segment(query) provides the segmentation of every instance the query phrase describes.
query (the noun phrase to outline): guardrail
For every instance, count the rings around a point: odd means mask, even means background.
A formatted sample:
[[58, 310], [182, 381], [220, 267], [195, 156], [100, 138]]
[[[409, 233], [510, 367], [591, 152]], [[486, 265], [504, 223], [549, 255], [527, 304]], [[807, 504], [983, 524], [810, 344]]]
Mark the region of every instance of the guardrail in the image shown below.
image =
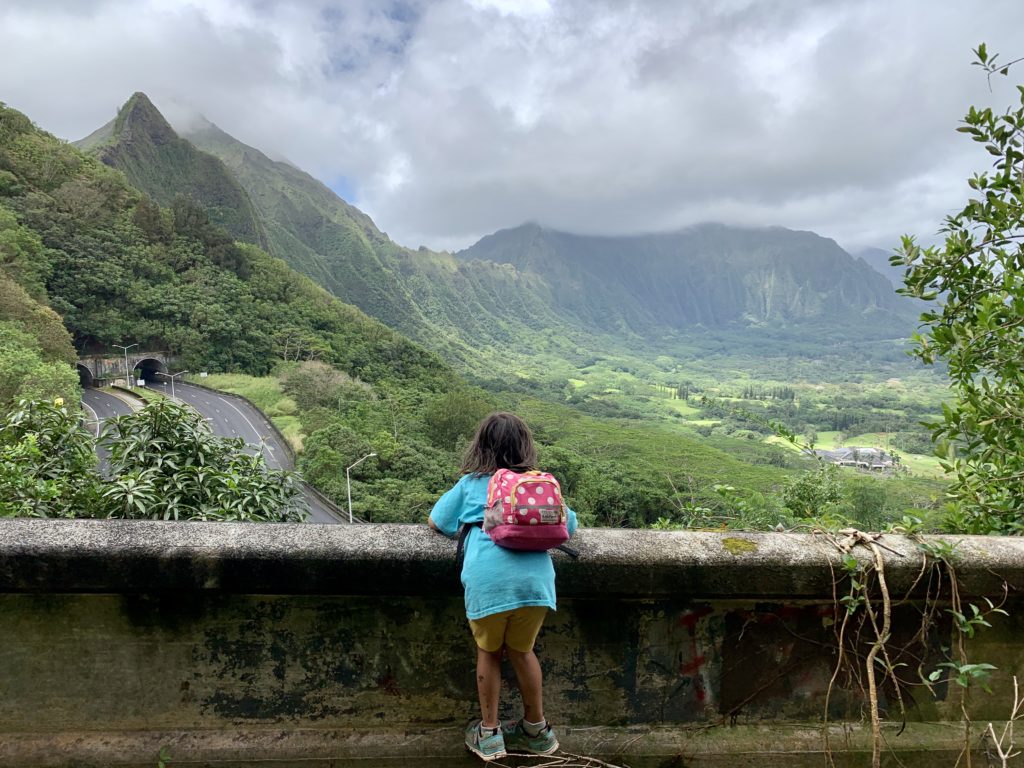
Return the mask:
[[[393, 764], [450, 765], [464, 758], [460, 731], [476, 710], [472, 641], [466, 625], [453, 543], [419, 525], [308, 526], [291, 524], [179, 523], [124, 521], [0, 520], [0, 637], [4, 638], [3, 694], [0, 698], [0, 764], [90, 766], [152, 761], [161, 745], [179, 762], [322, 761], [393, 760]], [[588, 529], [577, 532], [578, 561], [554, 555], [560, 599], [537, 644], [545, 675], [545, 705], [566, 749], [640, 767], [667, 764], [793, 766], [822, 765], [825, 733], [842, 765], [867, 764], [871, 737], [865, 718], [866, 693], [853, 676], [836, 676], [836, 629], [846, 612], [843, 556], [823, 537], [800, 534], [751, 534]], [[1011, 675], [1024, 673], [1024, 539], [945, 537], [955, 548], [961, 599], [1002, 598], [1009, 613], [967, 641], [970, 658], [997, 665], [990, 694], [945, 683], [904, 689], [905, 724], [891, 689], [880, 688], [885, 743], [905, 765], [952, 765], [964, 742], [963, 704], [975, 724], [973, 749], [986, 722], [1003, 723], [1012, 705]], [[894, 602], [892, 636], [901, 654], [892, 663], [912, 662], [907, 679], [937, 667], [954, 643], [953, 624], [941, 603], [920, 636], [927, 565], [915, 541], [887, 536], [882, 556]], [[504, 692], [502, 717], [518, 716], [515, 692]], [[853, 643], [852, 659], [863, 661], [864, 643]], [[856, 549], [858, 562], [868, 563], [872, 555]], [[827, 696], [829, 726], [822, 725]]]

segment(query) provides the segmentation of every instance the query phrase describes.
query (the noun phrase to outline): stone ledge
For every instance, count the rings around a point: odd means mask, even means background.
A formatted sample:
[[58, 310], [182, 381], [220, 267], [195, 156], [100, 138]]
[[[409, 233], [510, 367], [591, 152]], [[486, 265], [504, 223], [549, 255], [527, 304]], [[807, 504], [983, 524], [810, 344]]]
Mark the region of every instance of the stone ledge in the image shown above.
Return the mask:
[[[161, 749], [167, 748], [172, 765], [197, 765], [236, 768], [258, 764], [273, 768], [358, 765], [364, 767], [415, 765], [419, 768], [480, 764], [462, 746], [462, 727], [441, 727], [426, 731], [394, 730], [326, 729], [284, 728], [171, 731], [77, 731], [48, 733], [5, 733], [0, 741], [0, 764], [28, 768], [142, 766], [152, 768]], [[770, 767], [787, 768], [825, 764], [823, 728], [807, 723], [775, 723], [762, 725], [559, 728], [562, 750], [641, 768], [676, 764], [704, 768]], [[883, 730], [887, 747], [898, 755], [899, 764], [909, 768], [953, 764], [964, 745], [964, 728], [960, 723], [884, 723]], [[829, 726], [830, 744], [837, 766], [861, 766], [870, 763], [872, 733], [865, 723]], [[510, 758], [502, 763], [536, 766], [537, 758]], [[973, 743], [978, 750], [983, 724], [977, 724]], [[998, 733], [1005, 724], [995, 723]]]
[[[457, 595], [462, 593], [454, 561], [455, 545], [423, 525], [382, 525], [334, 526], [310, 524], [282, 524], [10, 519], [0, 521], [0, 592], [131, 593], [200, 590], [250, 594]], [[809, 534], [688, 532], [610, 529], [579, 530], [573, 542], [582, 552], [578, 561], [555, 553], [560, 596], [577, 598], [687, 596], [691, 598], [816, 598], [831, 596], [836, 576], [841, 574], [841, 555], [822, 537]], [[1024, 539], [1005, 537], [933, 537], [955, 544], [961, 595], [999, 595], [1006, 587], [1012, 594], [1024, 589]], [[901, 595], [919, 580], [924, 560], [915, 542], [900, 536], [886, 536], [884, 554], [890, 590]], [[859, 547], [854, 554], [862, 561], [870, 560], [870, 551]]]

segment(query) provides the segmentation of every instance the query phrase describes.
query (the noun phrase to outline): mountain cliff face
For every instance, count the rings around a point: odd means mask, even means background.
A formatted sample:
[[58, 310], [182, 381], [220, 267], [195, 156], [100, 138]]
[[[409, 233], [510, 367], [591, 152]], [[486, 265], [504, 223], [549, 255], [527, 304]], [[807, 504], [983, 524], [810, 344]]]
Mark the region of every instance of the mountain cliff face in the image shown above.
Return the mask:
[[803, 328], [833, 339], [903, 337], [912, 328], [911, 314], [883, 277], [827, 239], [808, 232], [704, 225], [675, 233], [629, 237], [585, 237], [528, 225], [495, 233], [456, 255], [404, 248], [391, 241], [371, 220], [310, 175], [242, 143], [208, 122], [190, 128], [185, 138], [179, 137], [144, 96], [136, 93], [113, 122], [81, 142], [158, 200], [183, 187], [181, 179], [196, 179], [195, 168], [218, 168], [231, 179], [216, 188], [241, 190], [238, 196], [198, 195], [193, 181], [191, 195], [216, 219], [253, 223], [230, 231], [260, 238], [268, 250], [342, 299], [472, 371], [490, 371], [499, 346], [514, 357], [529, 360], [542, 340], [544, 351], [567, 359], [619, 347], [661, 349], [664, 339], [711, 329], [738, 333], [751, 326], [781, 329], [798, 336]]
[[427, 321], [398, 278], [392, 274], [393, 261], [403, 250], [390, 241], [365, 214], [341, 199], [315, 178], [287, 163], [273, 160], [258, 150], [235, 139], [210, 122], [204, 122], [185, 133], [186, 138], [204, 152], [222, 161], [246, 191], [254, 204], [267, 235], [268, 251], [284, 259], [294, 268], [309, 276], [333, 293], [359, 306], [392, 326], [408, 332], [422, 328]]
[[903, 323], [909, 316], [906, 304], [895, 294], [887, 280], [828, 240], [815, 234], [778, 228], [746, 229], [708, 224], [673, 233], [625, 237], [588, 237], [559, 232], [532, 224], [492, 234], [457, 255], [462, 261], [479, 260], [509, 264], [520, 270], [542, 274], [560, 303], [575, 316], [595, 327], [611, 329], [625, 324], [639, 332], [665, 326], [678, 329], [694, 326], [715, 327], [772, 323], [795, 325], [807, 323], [876, 325], [888, 322]]
[[145, 349], [165, 349], [178, 356], [183, 368], [240, 371], [264, 375], [282, 356], [282, 347], [299, 341], [320, 360], [371, 383], [384, 379], [443, 391], [458, 381], [441, 359], [335, 297], [253, 245], [235, 242], [194, 203], [176, 203], [173, 210], [162, 209], [126, 182], [123, 175], [35, 127], [25, 116], [0, 104], [0, 240], [16, 247], [0, 249], [0, 325], [18, 322], [18, 332], [31, 334], [44, 360], [75, 360], [62, 320], [79, 351], [108, 350], [129, 338]]
[[363, 310], [426, 342], [455, 334], [470, 345], [534, 329], [561, 328], [567, 333], [653, 334], [696, 326], [719, 328], [769, 323], [870, 326], [884, 336], [889, 322], [898, 336], [909, 326], [907, 306], [881, 277], [826, 238], [780, 228], [744, 229], [708, 224], [679, 233], [615, 238], [583, 237], [527, 225], [493, 234], [451, 259], [445, 255], [398, 247], [366, 217], [316, 180], [288, 164], [274, 161], [209, 124], [186, 134], [199, 147], [218, 156], [235, 173], [256, 204], [270, 237], [270, 250]]
[[177, 195], [182, 195], [201, 205], [214, 224], [223, 227], [234, 239], [267, 247], [266, 236], [247, 193], [220, 160], [195, 148], [191, 143], [180, 138], [144, 93], [135, 93], [125, 104], [112, 121], [75, 144], [82, 150], [93, 154], [104, 163], [123, 172], [132, 186], [145, 192], [160, 205], [169, 206]]

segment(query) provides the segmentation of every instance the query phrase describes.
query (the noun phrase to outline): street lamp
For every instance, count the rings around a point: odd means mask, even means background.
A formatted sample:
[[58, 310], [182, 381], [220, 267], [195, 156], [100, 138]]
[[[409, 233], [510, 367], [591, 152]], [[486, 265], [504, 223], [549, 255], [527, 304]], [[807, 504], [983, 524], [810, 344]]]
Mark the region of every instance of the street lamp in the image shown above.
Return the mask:
[[132, 377], [128, 367], [127, 349], [138, 346], [138, 342], [127, 346], [116, 344], [112, 344], [113, 347], [123, 348], [124, 352], [126, 376], [126, 382], [129, 389], [133, 389], [132, 384]]
[[353, 520], [351, 496], [350, 470], [366, 459], [378, 455], [375, 453], [369, 453], [358, 460], [346, 469], [347, 494], [348, 498], [348, 505], [349, 523], [352, 524]]
[[175, 374], [169, 374], [161, 372], [156, 372], [157, 375], [172, 379], [171, 380], [171, 396], [172, 400], [175, 399], [174, 386], [175, 378], [179, 376], [183, 375], [190, 372], [187, 369], [186, 371], [182, 371]]

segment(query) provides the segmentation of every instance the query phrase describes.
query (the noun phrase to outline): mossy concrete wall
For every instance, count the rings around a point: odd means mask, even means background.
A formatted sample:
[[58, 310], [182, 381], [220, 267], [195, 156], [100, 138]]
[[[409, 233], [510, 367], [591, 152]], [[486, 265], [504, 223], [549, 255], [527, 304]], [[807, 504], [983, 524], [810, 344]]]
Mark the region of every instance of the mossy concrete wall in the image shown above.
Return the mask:
[[[472, 765], [461, 747], [461, 729], [475, 714], [474, 648], [466, 626], [452, 543], [422, 526], [348, 526], [0, 520], [0, 766], [153, 765], [164, 746], [178, 765], [246, 765], [264, 759], [275, 765], [332, 765], [373, 757], [373, 764]], [[566, 749], [639, 765], [820, 765], [827, 737], [839, 765], [862, 765], [870, 748], [863, 666], [871, 633], [856, 634], [863, 607], [845, 627], [853, 668], [836, 674], [837, 630], [847, 609], [835, 601], [847, 591], [839, 552], [821, 536], [586, 530], [577, 535], [578, 562], [556, 554], [560, 611], [550, 615], [537, 647], [545, 673], [545, 704]], [[1024, 540], [971, 537], [956, 539], [958, 581], [963, 602], [1005, 601], [1009, 616], [997, 616], [967, 644], [971, 660], [996, 664], [990, 694], [941, 682], [929, 690], [918, 681], [948, 658], [956, 636], [944, 601], [924, 620], [925, 592], [936, 593], [939, 578], [912, 541], [886, 536], [885, 569], [894, 601], [891, 661], [904, 679], [905, 728], [893, 685], [879, 691], [887, 741], [905, 765], [952, 765], [965, 740], [960, 707], [965, 704], [974, 722], [974, 748], [985, 722], [1006, 720], [1012, 701], [1011, 676], [1024, 670], [1024, 624], [1019, 597], [1024, 581]], [[512, 678], [503, 694], [503, 716], [519, 715]], [[864, 563], [871, 553], [854, 550]]]

